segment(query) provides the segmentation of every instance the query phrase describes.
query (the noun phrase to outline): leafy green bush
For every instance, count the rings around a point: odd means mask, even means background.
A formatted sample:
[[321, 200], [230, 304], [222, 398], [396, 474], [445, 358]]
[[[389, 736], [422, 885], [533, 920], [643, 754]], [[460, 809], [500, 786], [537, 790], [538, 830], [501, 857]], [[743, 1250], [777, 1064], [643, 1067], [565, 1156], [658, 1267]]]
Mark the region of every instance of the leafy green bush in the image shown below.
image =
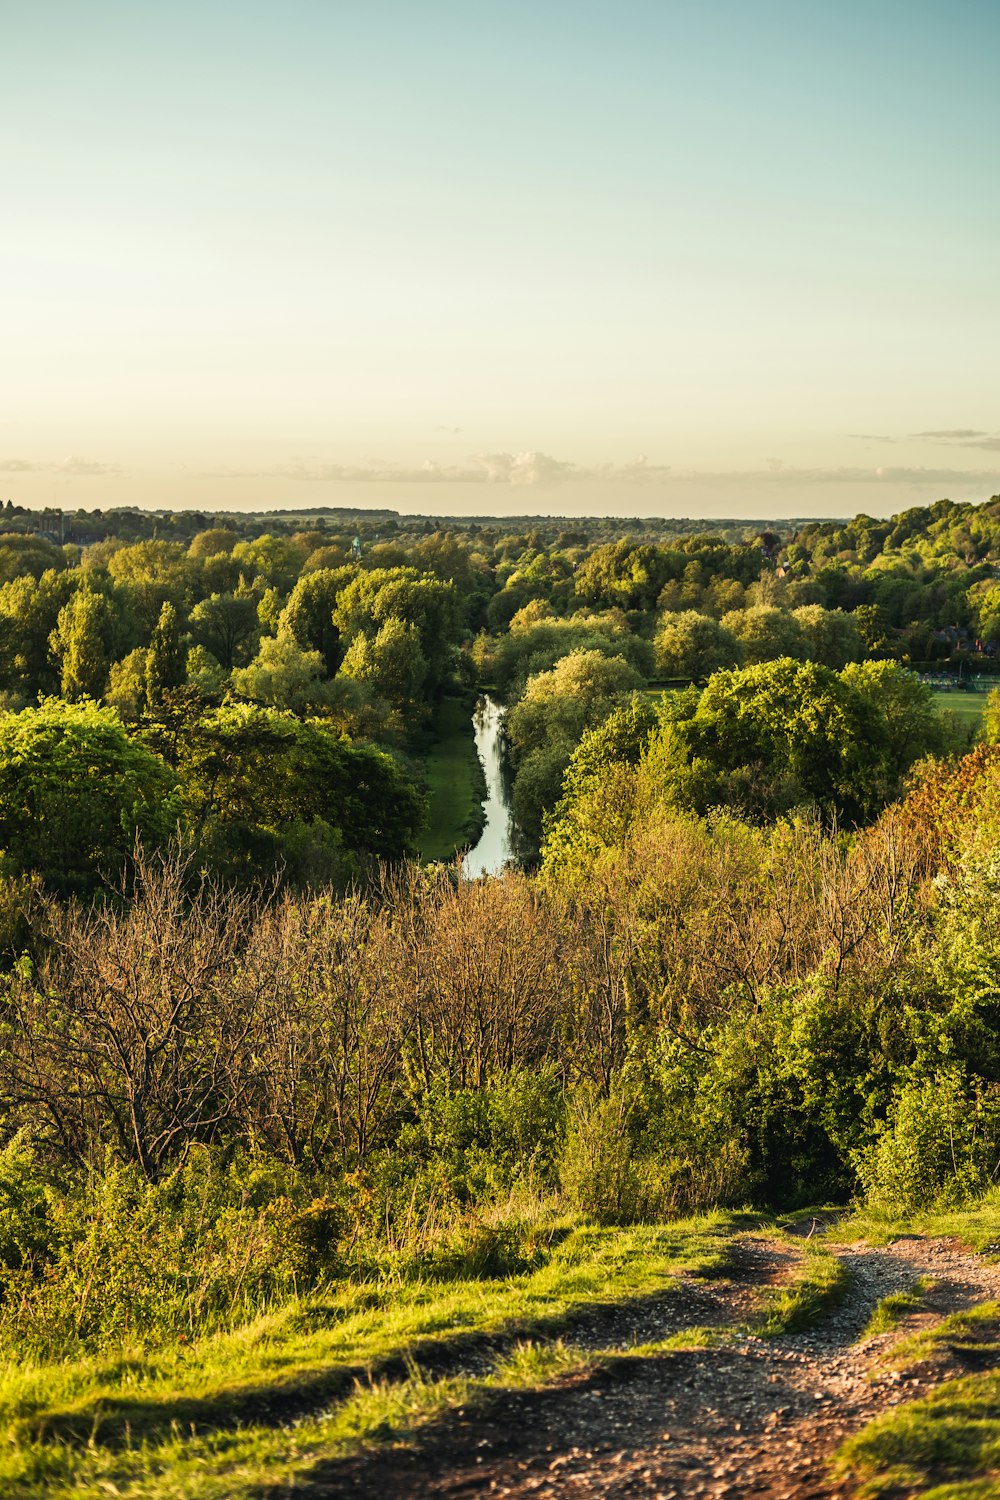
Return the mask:
[[871, 1149], [860, 1154], [859, 1173], [869, 1201], [875, 1208], [906, 1209], [956, 1206], [983, 1193], [996, 1175], [1000, 1134], [1000, 1087], [985, 1088], [968, 1079], [958, 1064], [944, 1064], [931, 1076], [914, 1076], [899, 1091], [890, 1121]]
[[185, 1165], [157, 1185], [148, 1183], [135, 1168], [112, 1163], [101, 1173], [76, 1179], [57, 1191], [44, 1183], [27, 1147], [16, 1139], [0, 1158], [0, 1252], [7, 1267], [7, 1295], [0, 1312], [0, 1337], [6, 1345], [45, 1357], [75, 1348], [100, 1349], [110, 1343], [155, 1342], [231, 1326], [261, 1313], [270, 1303], [325, 1283], [342, 1270], [340, 1248], [347, 1217], [341, 1206], [327, 1198], [309, 1200], [307, 1184], [288, 1170], [245, 1155], [227, 1163], [206, 1149], [193, 1149]]
[[420, 1103], [417, 1121], [404, 1134], [405, 1146], [433, 1167], [459, 1202], [481, 1202], [509, 1192], [517, 1185], [543, 1189], [554, 1186], [556, 1162], [565, 1127], [565, 1104], [559, 1080], [551, 1066], [535, 1072], [519, 1070], [496, 1079], [482, 1089], [432, 1089]]
[[28, 1268], [33, 1274], [49, 1258], [53, 1250], [55, 1232], [49, 1184], [37, 1161], [24, 1132], [19, 1132], [0, 1152], [0, 1288], [4, 1287], [14, 1274]]

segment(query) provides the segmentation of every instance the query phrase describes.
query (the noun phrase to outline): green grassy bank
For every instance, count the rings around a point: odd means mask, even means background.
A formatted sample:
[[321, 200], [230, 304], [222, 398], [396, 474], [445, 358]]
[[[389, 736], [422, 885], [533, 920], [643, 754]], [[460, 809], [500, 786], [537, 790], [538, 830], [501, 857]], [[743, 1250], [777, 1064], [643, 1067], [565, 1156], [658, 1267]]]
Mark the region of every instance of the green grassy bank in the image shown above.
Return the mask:
[[482, 801], [486, 792], [484, 772], [475, 747], [471, 719], [475, 697], [470, 694], [444, 697], [436, 708], [431, 738], [424, 755], [424, 775], [429, 795], [428, 825], [420, 840], [419, 854], [422, 862], [449, 861], [460, 851], [475, 841], [483, 827]]

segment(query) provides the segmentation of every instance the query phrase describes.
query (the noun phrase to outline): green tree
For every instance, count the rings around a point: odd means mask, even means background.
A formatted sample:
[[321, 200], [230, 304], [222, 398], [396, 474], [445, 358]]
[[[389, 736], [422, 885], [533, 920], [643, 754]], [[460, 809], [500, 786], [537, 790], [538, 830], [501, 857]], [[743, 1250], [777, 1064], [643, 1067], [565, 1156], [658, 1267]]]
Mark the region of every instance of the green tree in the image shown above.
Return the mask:
[[979, 589], [976, 600], [978, 615], [978, 633], [983, 642], [994, 646], [1000, 643], [1000, 586], [993, 584], [983, 584]]
[[410, 568], [393, 568], [357, 574], [339, 593], [333, 619], [345, 642], [351, 642], [359, 633], [374, 638], [381, 626], [393, 618], [416, 628], [426, 665], [426, 690], [435, 693], [447, 678], [452, 668], [454, 648], [463, 630], [461, 602], [455, 586]]
[[550, 670], [537, 674], [530, 679], [520, 702], [508, 712], [507, 734], [516, 755], [522, 755], [559, 740], [571, 751], [587, 728], [606, 716], [612, 709], [643, 686], [643, 679], [622, 656], [606, 657], [600, 651], [575, 651], [564, 657]]
[[188, 557], [197, 561], [220, 555], [230, 555], [239, 540], [238, 534], [227, 527], [216, 527], [197, 533], [192, 539], [188, 548]]
[[111, 664], [108, 689], [105, 695], [106, 703], [117, 710], [124, 720], [136, 720], [142, 715], [147, 703], [147, 668], [148, 648], [136, 647], [121, 660]]
[[1000, 743], [1000, 689], [994, 688], [986, 697], [982, 720], [981, 731], [983, 740], [987, 743], [993, 745]]
[[28, 575], [0, 586], [0, 689], [29, 697], [41, 692], [55, 692], [58, 687], [58, 659], [50, 656], [50, 639], [57, 628], [59, 613], [79, 584], [79, 572], [47, 570], [37, 582]]
[[162, 701], [164, 693], [180, 687], [186, 676], [186, 653], [181, 641], [177, 610], [171, 602], [167, 601], [162, 606], [157, 624], [153, 632], [145, 663], [145, 682], [147, 703], [152, 707], [158, 707]]
[[312, 857], [325, 847], [329, 862], [327, 877], [335, 880], [345, 874], [342, 858], [396, 859], [409, 852], [424, 813], [423, 800], [394, 757], [370, 745], [353, 745], [334, 728], [318, 720], [302, 721], [293, 714], [252, 704], [228, 703], [191, 718], [167, 733], [152, 735], [176, 769], [189, 822], [204, 857], [229, 876], [254, 880], [285, 866], [305, 835], [312, 843]]
[[253, 656], [260, 638], [260, 627], [257, 612], [257, 601], [251, 591], [234, 593], [214, 594], [198, 603], [191, 612], [190, 621], [191, 631], [196, 644], [205, 646], [228, 673], [234, 666], [245, 665]]
[[355, 636], [346, 653], [340, 669], [340, 675], [365, 683], [375, 695], [399, 710], [411, 708], [420, 702], [428, 669], [417, 627], [391, 616], [380, 627], [373, 639], [363, 633]]
[[604, 721], [585, 732], [567, 764], [561, 782], [561, 795], [544, 827], [543, 866], [547, 873], [564, 876], [569, 866], [607, 846], [622, 843], [634, 808], [635, 770], [658, 720], [650, 703], [642, 698], [613, 711]]
[[817, 604], [807, 604], [793, 611], [793, 617], [804, 634], [809, 658], [836, 670], [842, 669], [850, 662], [859, 661], [865, 654], [865, 643], [856, 622], [851, 615], [839, 610], [828, 610]]
[[884, 726], [870, 700], [843, 677], [818, 664], [785, 658], [736, 671], [716, 673], [709, 681], [684, 729], [693, 753], [703, 758], [717, 775], [721, 798], [742, 804], [758, 815], [771, 815], [801, 803], [813, 803], [854, 823], [874, 814], [880, 808], [886, 772], [887, 739]]
[[865, 603], [858, 606], [853, 612], [853, 617], [861, 634], [867, 652], [884, 656], [892, 656], [898, 651], [898, 641], [884, 608], [878, 604]]
[[232, 550], [232, 557], [238, 563], [246, 579], [261, 578], [266, 585], [275, 585], [284, 593], [294, 585], [309, 551], [295, 540], [265, 534], [254, 539], [237, 543]]
[[76, 701], [86, 697], [98, 698], [103, 694], [108, 678], [108, 659], [107, 646], [110, 624], [108, 603], [104, 597], [85, 586], [79, 589], [59, 612], [57, 626], [50, 638], [50, 648], [53, 659], [58, 665], [62, 695], [69, 701]]
[[607, 657], [598, 651], [576, 651], [560, 660], [554, 668], [531, 677], [521, 700], [507, 714], [507, 734], [516, 770], [512, 794], [514, 817], [523, 854], [534, 855], [540, 847], [545, 814], [559, 798], [564, 772], [584, 731], [604, 718], [643, 685], [643, 679], [623, 657]]
[[608, 657], [624, 657], [637, 672], [648, 678], [654, 671], [654, 652], [649, 642], [630, 633], [625, 615], [618, 609], [597, 614], [580, 613], [568, 618], [532, 619], [530, 614], [523, 625], [499, 637], [496, 642], [490, 679], [509, 697], [520, 695], [529, 677], [554, 667], [560, 660], [574, 652], [595, 650]]
[[722, 626], [733, 635], [739, 644], [748, 665], [777, 660], [784, 657], [804, 659], [808, 656], [808, 643], [801, 625], [793, 615], [777, 606], [761, 604], [727, 613], [722, 620]]
[[192, 569], [183, 546], [179, 543], [156, 540], [147, 540], [115, 550], [106, 563], [108, 576], [134, 611], [141, 640], [147, 640], [154, 629], [164, 604], [169, 601], [178, 609], [184, 608], [191, 587]]
[[327, 698], [323, 661], [319, 651], [304, 651], [290, 632], [283, 629], [276, 637], [263, 637], [257, 657], [246, 667], [234, 669], [231, 675], [232, 688], [238, 694], [267, 705], [300, 713], [323, 706]]
[[4, 874], [38, 873], [50, 888], [63, 894], [87, 894], [104, 880], [115, 882], [127, 866], [138, 837], [146, 846], [163, 845], [175, 829], [179, 812], [173, 777], [158, 757], [128, 737], [116, 712], [91, 703], [73, 704], [49, 698], [39, 707], [0, 717], [0, 847]]
[[340, 664], [343, 654], [340, 632], [333, 619], [339, 593], [348, 580], [340, 568], [321, 568], [300, 577], [292, 591], [282, 613], [281, 624], [290, 631], [301, 648], [320, 653], [327, 676], [333, 676]]
[[38, 579], [49, 569], [59, 571], [67, 566], [67, 557], [60, 547], [42, 537], [34, 535], [0, 534], [0, 584], [27, 576]]
[[195, 645], [187, 651], [185, 674], [186, 683], [199, 695], [204, 698], [213, 699], [222, 695], [228, 679], [226, 671], [211, 652], [203, 645]]
[[651, 610], [666, 580], [670, 569], [670, 557], [664, 550], [647, 544], [636, 545], [627, 539], [596, 548], [577, 571], [574, 585], [577, 598], [583, 602], [627, 609]]
[[733, 633], [714, 618], [693, 610], [663, 615], [655, 640], [657, 671], [664, 678], [702, 679], [717, 670], [738, 665], [741, 659], [742, 650]]
[[936, 710], [931, 688], [898, 662], [883, 660], [849, 664], [842, 674], [842, 680], [863, 697], [879, 721], [884, 743], [885, 767], [889, 780], [884, 793], [886, 800], [900, 792], [903, 776], [916, 761], [928, 754], [941, 752], [948, 748], [946, 727]]

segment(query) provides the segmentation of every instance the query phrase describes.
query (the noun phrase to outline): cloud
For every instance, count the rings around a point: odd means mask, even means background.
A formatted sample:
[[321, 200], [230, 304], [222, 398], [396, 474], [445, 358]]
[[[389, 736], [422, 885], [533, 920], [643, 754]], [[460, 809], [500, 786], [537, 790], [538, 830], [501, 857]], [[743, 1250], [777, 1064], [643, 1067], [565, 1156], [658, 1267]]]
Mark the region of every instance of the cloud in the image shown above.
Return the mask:
[[734, 471], [680, 471], [673, 477], [686, 482], [709, 482], [714, 484], [768, 481], [787, 486], [881, 483], [925, 486], [929, 484], [960, 487], [971, 484], [1000, 485], [1000, 465], [993, 469], [934, 468], [918, 466], [880, 465], [873, 467], [847, 466], [808, 469], [787, 467]]
[[60, 475], [78, 477], [118, 477], [122, 471], [118, 466], [84, 459], [78, 456], [71, 455], [59, 463], [40, 463], [19, 459], [0, 460], [0, 472], [9, 473], [52, 473]]
[[[719, 486], [765, 482], [787, 488], [832, 485], [876, 485], [941, 486], [941, 492], [985, 485], [1000, 492], [1000, 463], [992, 469], [890, 465], [795, 468], [779, 458], [769, 458], [759, 467], [736, 470], [679, 469], [652, 463], [643, 455], [624, 462], [589, 465], [573, 463], [536, 450], [518, 453], [497, 452], [475, 455], [463, 465], [448, 465], [429, 460], [414, 466], [394, 465], [376, 459], [360, 465], [312, 464], [297, 460], [266, 470], [216, 470], [201, 474], [200, 478], [238, 481], [265, 480], [311, 484], [471, 485], [513, 490], [530, 489], [545, 490], [565, 485], [582, 486], [590, 484], [655, 487], [663, 491], [689, 483]], [[1000, 439], [990, 439], [994, 451], [1000, 452]]]
[[78, 456], [70, 455], [55, 467], [61, 473], [82, 477], [110, 477], [119, 475], [120, 471], [117, 466], [86, 460]]
[[847, 435], [853, 439], [863, 441], [887, 444], [893, 444], [897, 440], [892, 437], [886, 435], [864, 434], [852, 433]]
[[530, 486], [552, 483], [571, 476], [577, 472], [574, 466], [537, 451], [527, 451], [518, 454], [500, 453], [476, 455], [476, 460], [482, 467], [485, 477], [489, 483], [503, 483], [519, 486]]
[[466, 465], [443, 464], [429, 459], [416, 466], [398, 466], [374, 460], [362, 465], [311, 464], [296, 460], [277, 468], [262, 470], [223, 469], [208, 471], [198, 476], [207, 479], [248, 480], [269, 479], [311, 483], [388, 483], [394, 484], [451, 483], [505, 485], [512, 487], [542, 487], [569, 480], [581, 482], [595, 480], [642, 484], [661, 481], [671, 473], [669, 466], [650, 464], [645, 454], [623, 463], [583, 466], [561, 460], [540, 451], [525, 451], [520, 453], [501, 452], [478, 454], [468, 460]]
[[988, 452], [1000, 452], [1000, 436], [992, 435], [979, 430], [969, 429], [954, 429], [954, 430], [913, 434], [915, 438], [935, 439], [954, 446], [971, 448]]
[[672, 468], [668, 465], [651, 464], [645, 455], [638, 455], [635, 459], [620, 465], [610, 465], [598, 466], [587, 471], [581, 471], [581, 476], [597, 479], [610, 479], [638, 484], [655, 483], [661, 482], [671, 476]]
[[365, 465], [313, 464], [294, 462], [282, 467], [262, 470], [224, 469], [205, 471], [197, 477], [206, 479], [249, 480], [271, 479], [311, 483], [395, 483], [402, 484], [434, 482], [482, 482], [483, 476], [479, 470], [440, 465], [429, 460], [413, 468], [385, 465], [375, 462]]
[[505, 453], [477, 455], [477, 461], [482, 465], [489, 483], [505, 483], [518, 486], [540, 486], [565, 481], [585, 482], [595, 480], [640, 484], [663, 481], [670, 473], [670, 466], [651, 465], [646, 456], [641, 455], [623, 464], [610, 463], [584, 466], [556, 459], [544, 453], [532, 451], [513, 455]]

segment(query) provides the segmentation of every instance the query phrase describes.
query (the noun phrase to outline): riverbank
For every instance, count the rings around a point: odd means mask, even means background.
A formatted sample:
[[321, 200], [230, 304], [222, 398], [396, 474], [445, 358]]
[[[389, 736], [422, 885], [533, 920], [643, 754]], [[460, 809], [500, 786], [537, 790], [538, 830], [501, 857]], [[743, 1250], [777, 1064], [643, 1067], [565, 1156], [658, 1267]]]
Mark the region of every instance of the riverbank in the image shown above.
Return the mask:
[[484, 804], [487, 793], [485, 774], [475, 744], [471, 719], [477, 696], [472, 692], [445, 696], [436, 708], [431, 736], [423, 760], [424, 774], [429, 800], [427, 827], [419, 842], [419, 856], [422, 862], [450, 862], [462, 851], [475, 843], [482, 834], [486, 819]]

